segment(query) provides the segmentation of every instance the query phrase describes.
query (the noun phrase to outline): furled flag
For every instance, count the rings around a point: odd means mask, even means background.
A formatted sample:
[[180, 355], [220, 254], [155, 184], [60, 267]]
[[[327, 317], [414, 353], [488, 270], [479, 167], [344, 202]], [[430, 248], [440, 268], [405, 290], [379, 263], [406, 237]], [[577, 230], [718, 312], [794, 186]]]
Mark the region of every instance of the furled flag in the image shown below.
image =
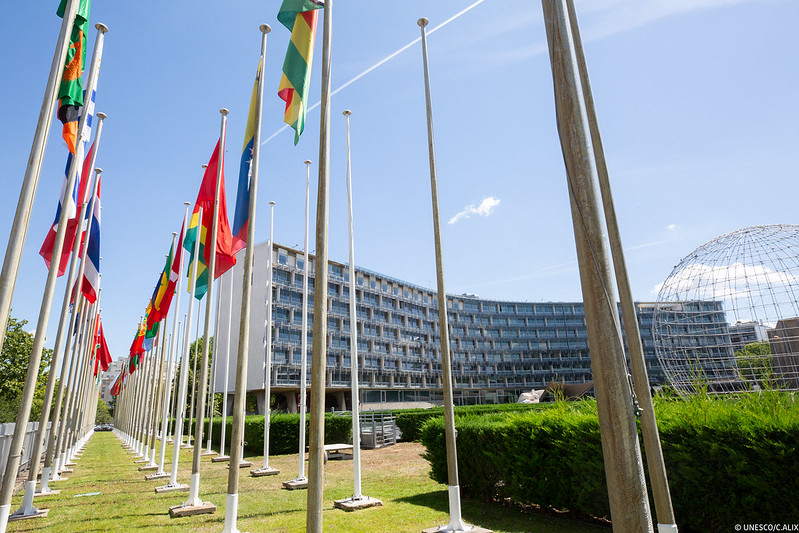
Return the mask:
[[282, 74], [278, 92], [279, 97], [286, 102], [284, 117], [284, 122], [290, 125], [295, 131], [295, 137], [294, 144], [296, 145], [304, 128], [317, 19], [317, 10], [325, 6], [322, 0], [283, 0], [277, 19], [292, 33], [284, 61]]
[[163, 304], [167, 291], [171, 273], [174, 250], [174, 244], [173, 244], [167, 257], [165, 265], [154, 289], [148, 309], [147, 328], [148, 331], [152, 329], [154, 324], [161, 321], [166, 316], [168, 308], [163, 309]]
[[[82, 206], [86, 188], [91, 180], [91, 162], [94, 146], [93, 144], [84, 160], [79, 187], [73, 190], [73, 194], [67, 199], [69, 215], [57, 276], [62, 276], [65, 272], [77, 232], [78, 224], [77, 216]], [[39, 252], [49, 269], [52, 257], [62, 206], [62, 201], [67, 182], [65, 176], [54, 221], [41, 247]], [[64, 174], [69, 172], [73, 156], [70, 152], [67, 159], [67, 167]], [[77, 179], [74, 184], [78, 185]]]
[[110, 394], [113, 396], [118, 396], [124, 388], [125, 380], [128, 373], [123, 369], [118, 376], [110, 389]]
[[[219, 149], [220, 143], [218, 142], [205, 171], [198, 195], [183, 243], [183, 247], [192, 255], [190, 261], [189, 276], [196, 276], [195, 298], [199, 300], [207, 293], [208, 280], [207, 266], [210, 261], [210, 239], [212, 231], [213, 211], [214, 206], [216, 178], [219, 165]], [[219, 188], [219, 207], [217, 225], [215, 276], [217, 278], [235, 265], [236, 259], [233, 250], [233, 240], [227, 216], [227, 210], [225, 198], [224, 172], [222, 172]], [[200, 258], [194, 258], [194, 251], [195, 241], [199, 238]], [[200, 207], [202, 207], [202, 220], [198, 220]], [[224, 168], [224, 156], [222, 156], [221, 168]]]
[[107, 371], [112, 360], [111, 356], [104, 333], [101, 320], [98, 314], [97, 322], [99, 323], [95, 337], [95, 355], [96, 359], [95, 364], [95, 374], [96, 376], [99, 372], [101, 368], [103, 372]]
[[[70, 152], [74, 154], [76, 150], [77, 140], [77, 129], [80, 110], [84, 102], [84, 94], [81, 80], [85, 63], [86, 49], [86, 38], [91, 0], [80, 0], [74, 22], [61, 83], [58, 93], [59, 102], [58, 117], [63, 124], [63, 131], [62, 135]], [[67, 0], [61, 0], [57, 13], [58, 17], [64, 18]]]
[[258, 108], [258, 90], [261, 76], [262, 62], [262, 57], [259, 62], [252, 93], [241, 158], [236, 205], [234, 213], [232, 233], [233, 237], [233, 253], [237, 252], [246, 246], [247, 238], [250, 196], [250, 183], [252, 167], [254, 141]]
[[96, 301], [100, 283], [100, 231], [101, 209], [100, 197], [101, 187], [101, 181], [97, 183], [96, 193], [91, 201], [95, 203], [93, 210], [93, 217], [90, 224], [88, 247], [86, 261], [82, 283], [82, 293], [91, 304]]

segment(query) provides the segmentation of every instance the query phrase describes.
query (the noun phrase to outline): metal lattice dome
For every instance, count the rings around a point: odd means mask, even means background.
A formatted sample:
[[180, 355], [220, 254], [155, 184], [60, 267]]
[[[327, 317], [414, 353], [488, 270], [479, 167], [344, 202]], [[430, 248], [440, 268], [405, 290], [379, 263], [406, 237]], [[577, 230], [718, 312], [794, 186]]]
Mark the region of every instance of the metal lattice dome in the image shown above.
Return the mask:
[[720, 236], [697, 248], [677, 265], [665, 281], [658, 295], [653, 327], [657, 355], [671, 386], [681, 393], [691, 393], [704, 386], [711, 392], [736, 392], [771, 387], [794, 390], [799, 389], [799, 225], [768, 225], [746, 228]]

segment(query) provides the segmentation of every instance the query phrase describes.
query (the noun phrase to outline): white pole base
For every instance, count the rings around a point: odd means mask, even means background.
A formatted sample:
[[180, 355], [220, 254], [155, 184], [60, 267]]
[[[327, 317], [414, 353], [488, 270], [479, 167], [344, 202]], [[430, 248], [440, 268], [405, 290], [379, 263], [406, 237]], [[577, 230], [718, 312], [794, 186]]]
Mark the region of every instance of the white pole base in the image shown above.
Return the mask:
[[0, 506], [0, 531], [5, 532], [7, 529], [8, 519], [10, 512], [11, 505], [7, 504]]
[[38, 509], [33, 506], [33, 500], [36, 484], [36, 480], [32, 481], [27, 481], [24, 487], [24, 492], [23, 499], [21, 507], [13, 514], [20, 517], [33, 515], [38, 513]]
[[658, 523], [657, 526], [658, 533], [678, 533], [678, 528], [676, 524], [662, 524]]
[[202, 500], [199, 497], [199, 473], [192, 473], [190, 480], [190, 492], [188, 500], [183, 504], [184, 507], [193, 506], [198, 506], [203, 504]]
[[448, 486], [450, 521], [447, 527], [449, 531], [467, 531], [461, 517], [461, 504], [460, 499], [459, 486]]
[[226, 500], [226, 506], [225, 519], [223, 533], [241, 533], [237, 528], [238, 494], [228, 494]]
[[41, 475], [41, 483], [40, 488], [36, 493], [45, 494], [52, 492], [48, 485], [50, 480], [51, 467], [48, 466], [43, 468]]

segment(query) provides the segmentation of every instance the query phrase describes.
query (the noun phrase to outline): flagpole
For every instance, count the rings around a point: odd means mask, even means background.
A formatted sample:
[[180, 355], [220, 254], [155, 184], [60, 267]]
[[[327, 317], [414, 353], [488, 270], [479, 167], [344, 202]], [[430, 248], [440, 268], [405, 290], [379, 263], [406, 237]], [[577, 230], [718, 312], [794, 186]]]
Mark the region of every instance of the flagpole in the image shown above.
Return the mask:
[[[67, 0], [60, 30], [47, 82], [31, 149], [10, 234], [0, 277], [0, 324], [5, 332], [11, 309], [12, 300], [25, 242], [44, 155], [57, 99], [58, 90], [62, 80], [65, 61], [76, 14], [79, 6], [79, 0]], [[0, 350], [3, 345], [5, 336], [0, 336]], [[4, 522], [0, 522], [0, 529], [5, 530]]]
[[[179, 458], [179, 453], [182, 445], [184, 417], [188, 384], [188, 361], [190, 326], [193, 314], [196, 286], [196, 271], [199, 260], [200, 228], [199, 223], [194, 244], [193, 265], [189, 265], [190, 285], [190, 294], [188, 311], [184, 324], [184, 341], [180, 367], [180, 381], [176, 404], [176, 425], [173, 440], [173, 457], [170, 481], [164, 486], [155, 489], [156, 493], [187, 490], [189, 486], [177, 483], [177, 478]], [[202, 206], [198, 210], [198, 221], [202, 222]], [[182, 269], [178, 276], [183, 276]], [[188, 232], [188, 224], [185, 231]], [[187, 213], [189, 204], [187, 203]], [[191, 271], [193, 267], [195, 272]]]
[[302, 321], [301, 356], [299, 416], [299, 441], [298, 464], [298, 477], [283, 483], [284, 487], [291, 490], [307, 488], [308, 481], [305, 475], [305, 464], [306, 402], [307, 372], [307, 331], [308, 301], [309, 251], [309, 210], [310, 170], [311, 160], [305, 160], [306, 171], [305, 220], [304, 247]]
[[[162, 438], [160, 448], [159, 467], [156, 474], [167, 475], [164, 469], [167, 438], [167, 432], [169, 424], [169, 409], [172, 397], [173, 380], [174, 380], [172, 373], [173, 367], [177, 372], [177, 357], [175, 357], [179, 334], [179, 315], [183, 276], [182, 275], [184, 264], [184, 255], [183, 250], [176, 249], [176, 253], [180, 250], [180, 259], [178, 263], [175, 300], [174, 304], [172, 336], [170, 340], [169, 359], [169, 363], [167, 367], [167, 377], [166, 398], [163, 409], [162, 430]], [[185, 210], [183, 222], [183, 232], [187, 228], [188, 224], [189, 210], [190, 202], [185, 202]], [[179, 242], [177, 247], [182, 247], [183, 243]], [[173, 243], [174, 237], [178, 234], [173, 232]]]
[[543, 0], [542, 4], [551, 61], [555, 99], [556, 116], [566, 171], [585, 310], [597, 408], [612, 522], [619, 531], [652, 531], [652, 524], [627, 371], [607, 248], [598, 207], [594, 172], [586, 114], [584, 110], [572, 32], [567, 18], [568, 9], [565, 0]]
[[[67, 323], [72, 316], [70, 309], [70, 299], [71, 291], [75, 278], [75, 271], [80, 250], [81, 240], [78, 236], [81, 232], [80, 227], [85, 216], [89, 198], [90, 187], [86, 186], [81, 208], [77, 218], [78, 224], [72, 250], [66, 285], [50, 368], [37, 435], [34, 444], [32, 457], [40, 457], [50, 416], [57, 374], [56, 370], [61, 362], [62, 346], [65, 340], [65, 335], [68, 328]], [[50, 476], [54, 443], [63, 392], [63, 388], [59, 382], [59, 395], [56, 401], [51, 433], [54, 437], [49, 439], [45, 455], [44, 467], [42, 471], [40, 493], [49, 494], [53, 492], [48, 486]], [[94, 168], [95, 164], [104, 121], [107, 117], [103, 112], [96, 113], [98, 120], [91, 163], [89, 168]], [[34, 481], [33, 486], [26, 485], [25, 494], [27, 495], [29, 488], [35, 489], [39, 465], [37, 461], [31, 463], [28, 482]], [[96, 193], [96, 189], [102, 169], [95, 168], [95, 177], [92, 184], [91, 199]], [[22, 508], [18, 511], [28, 512], [32, 506], [32, 501], [23, 500]], [[82, 264], [77, 279], [82, 279], [83, 271]], [[91, 231], [91, 223], [87, 228], [87, 236]]]
[[209, 304], [213, 298], [213, 294], [216, 260], [220, 187], [224, 164], [225, 139], [226, 125], [228, 110], [223, 107], [220, 111], [221, 116], [220, 137], [211, 234], [210, 253], [207, 275], [208, 275], [205, 312], [204, 331], [199, 387], [196, 410], [198, 420], [195, 424], [194, 447], [189, 497], [182, 507], [169, 512], [174, 517], [185, 513], [187, 507], [191, 507], [191, 514], [204, 513], [214, 513], [217, 507], [209, 502], [203, 502], [199, 496], [199, 485], [202, 448], [203, 425], [200, 419], [205, 411], [205, 399], [208, 377], [209, 333], [213, 306]]
[[[192, 439], [192, 422], [194, 419], [194, 410], [197, 381], [197, 367], [198, 353], [197, 353], [199, 337], [199, 330], [202, 300], [198, 305], [198, 313], [195, 332], [195, 351], [193, 363], [191, 397], [188, 415], [189, 424], [189, 428], [186, 435], [186, 448], [191, 447]], [[203, 163], [202, 168], [206, 169], [208, 165]], [[198, 239], [200, 234], [198, 232]]]
[[461, 506], [457, 464], [456, 434], [454, 418], [449, 336], [446, 295], [444, 281], [442, 245], [440, 231], [440, 221], [432, 114], [432, 105], [429, 74], [426, 34], [427, 18], [420, 18], [417, 22], [421, 29], [421, 37], [424, 73], [427, 126], [434, 234], [437, 282], [441, 361], [442, 365], [442, 379], [444, 402], [445, 435], [447, 462], [450, 521], [448, 525], [424, 531], [469, 531], [482, 529], [463, 523], [461, 516]]
[[227, 312], [228, 321], [226, 330], [227, 334], [225, 346], [223, 396], [221, 418], [222, 418], [220, 442], [220, 454], [212, 459], [212, 462], [223, 462], [229, 460], [229, 455], [225, 454], [226, 434], [227, 408], [228, 400], [228, 390], [230, 354], [230, 342], [232, 322], [233, 283], [232, 269], [228, 276], [229, 282], [228, 314]]
[[359, 374], [357, 342], [356, 283], [354, 247], [354, 230], [351, 173], [350, 122], [351, 110], [342, 111], [346, 121], [347, 164], [346, 171], [348, 206], [349, 263], [350, 338], [351, 388], [352, 435], [353, 451], [353, 494], [350, 498], [334, 501], [334, 507], [349, 511], [382, 505], [381, 501], [362, 494], [361, 483], [360, 440], [359, 399]]
[[[239, 474], [239, 465], [243, 450], [243, 433], [249, 342], [250, 312], [252, 288], [252, 277], [258, 178], [260, 155], [261, 119], [263, 94], [263, 78], [267, 41], [267, 37], [271, 30], [270, 25], [262, 24], [258, 27], [262, 33], [258, 80], [258, 95], [256, 99], [255, 119], [253, 135], [253, 149], [251, 167], [250, 190], [248, 212], [247, 237], [243, 269], [240, 322], [239, 327], [237, 362], [234, 392], [233, 416], [225, 520], [223, 533], [238, 533], [237, 522]], [[231, 270], [231, 294], [233, 289]]]
[[[208, 411], [207, 450], [202, 454], [207, 456], [216, 454], [212, 449], [212, 425], [214, 416], [214, 392], [216, 380], [216, 371], [218, 358], [218, 354], [216, 347], [211, 354], [212, 362], [210, 375], [211, 381], [208, 393]], [[216, 310], [214, 320], [214, 334], [215, 346], [218, 339], [219, 327], [219, 315], [221, 303], [221, 289], [217, 295]]]
[[270, 201], [270, 235], [267, 248], [268, 256], [266, 266], [267, 279], [266, 290], [266, 318], [265, 325], [266, 333], [264, 341], [265, 355], [263, 367], [264, 402], [264, 423], [263, 446], [264, 463], [263, 467], [250, 472], [252, 476], [257, 477], [279, 474], [279, 469], [269, 467], [269, 433], [271, 422], [271, 380], [272, 358], [272, 329], [273, 325], [272, 314], [273, 284], [272, 280], [273, 264], [273, 255], [274, 201]]
[[[15, 428], [8, 454], [8, 458], [0, 492], [0, 533], [4, 533], [7, 527], [14, 485], [21, 458], [22, 448], [34, 396], [45, 338], [65, 236], [68, 216], [68, 210], [65, 208], [61, 210], [53, 253], [54, 260], [51, 261], [37, 323], [37, 327], [20, 404], [15, 423]], [[76, 155], [72, 160], [62, 202], [62, 206], [66, 206], [69, 195], [74, 185], [78, 167], [78, 162], [82, 157], [82, 144], [87, 115], [84, 111], [79, 122], [79, 139], [77, 140]], [[97, 67], [102, 55], [104, 36], [107, 29], [103, 24], [96, 24], [98, 31], [87, 84], [87, 94], [91, 95], [96, 83]]]
[[657, 527], [659, 533], [678, 533], [668, 481], [652, 399], [635, 308], [621, 240], [621, 235], [616, 214], [605, 156], [583, 48], [573, 0], [566, 0], [571, 30], [596, 167], [598, 182], [602, 198], [610, 248], [619, 293], [622, 316], [629, 352], [635, 394], [641, 411], [641, 430], [658, 522]]
[[321, 96], [318, 189], [316, 235], [316, 248], [312, 358], [311, 415], [309, 434], [309, 471], [306, 518], [306, 532], [311, 533], [322, 533], [323, 527], [322, 509], [323, 505], [324, 473], [324, 423], [327, 325], [328, 255], [328, 215], [329, 193], [328, 187], [329, 175], [330, 141], [329, 114], [331, 91], [331, 77], [332, 9], [333, 0], [326, 0], [323, 10], [324, 14]]

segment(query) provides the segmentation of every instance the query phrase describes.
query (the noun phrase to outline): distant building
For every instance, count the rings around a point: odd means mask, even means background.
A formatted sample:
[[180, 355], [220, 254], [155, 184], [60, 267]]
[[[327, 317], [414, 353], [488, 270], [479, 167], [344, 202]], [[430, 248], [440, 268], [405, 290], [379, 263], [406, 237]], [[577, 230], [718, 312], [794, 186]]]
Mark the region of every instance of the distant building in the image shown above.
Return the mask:
[[759, 342], [763, 342], [768, 340], [768, 328], [760, 323], [753, 321], [748, 321], [744, 322], [738, 321], [733, 325], [729, 326], [730, 340], [734, 350], [738, 350], [748, 344]]
[[768, 331], [769, 344], [771, 349], [774, 377], [782, 388], [794, 390], [799, 389], [799, 317], [778, 320], [775, 328]]
[[[481, 299], [474, 295], [447, 295], [454, 394], [456, 404], [489, 403], [515, 401], [521, 392], [544, 388], [550, 382], [587, 383], [592, 381], [583, 302], [512, 302]], [[357, 325], [361, 399], [365, 409], [385, 407], [412, 402], [440, 403], [442, 399], [438, 305], [435, 291], [356, 267]], [[277, 396], [280, 408], [293, 412], [297, 409], [300, 376], [303, 260], [303, 252], [275, 244], [273, 255], [272, 393]], [[346, 265], [330, 260], [329, 265], [326, 380], [328, 409], [350, 409], [350, 370], [349, 279]], [[215, 392], [223, 392], [225, 366], [228, 371], [228, 401], [232, 401], [237, 354], [243, 260], [221, 278], [219, 322], [215, 345], [216, 369]], [[258, 397], [258, 411], [262, 412], [264, 382], [266, 273], [267, 243], [255, 246], [247, 380], [247, 390]], [[651, 333], [655, 303], [638, 303], [639, 322], [650, 384], [664, 383], [666, 377], [659, 365]], [[310, 379], [313, 307], [313, 259], [311, 255], [309, 280], [308, 375]]]
[[100, 382], [100, 396], [107, 404], [111, 401], [112, 397], [110, 393], [110, 390], [127, 361], [127, 357], [123, 357], [112, 361], [109, 365], [108, 370], [101, 373]]

